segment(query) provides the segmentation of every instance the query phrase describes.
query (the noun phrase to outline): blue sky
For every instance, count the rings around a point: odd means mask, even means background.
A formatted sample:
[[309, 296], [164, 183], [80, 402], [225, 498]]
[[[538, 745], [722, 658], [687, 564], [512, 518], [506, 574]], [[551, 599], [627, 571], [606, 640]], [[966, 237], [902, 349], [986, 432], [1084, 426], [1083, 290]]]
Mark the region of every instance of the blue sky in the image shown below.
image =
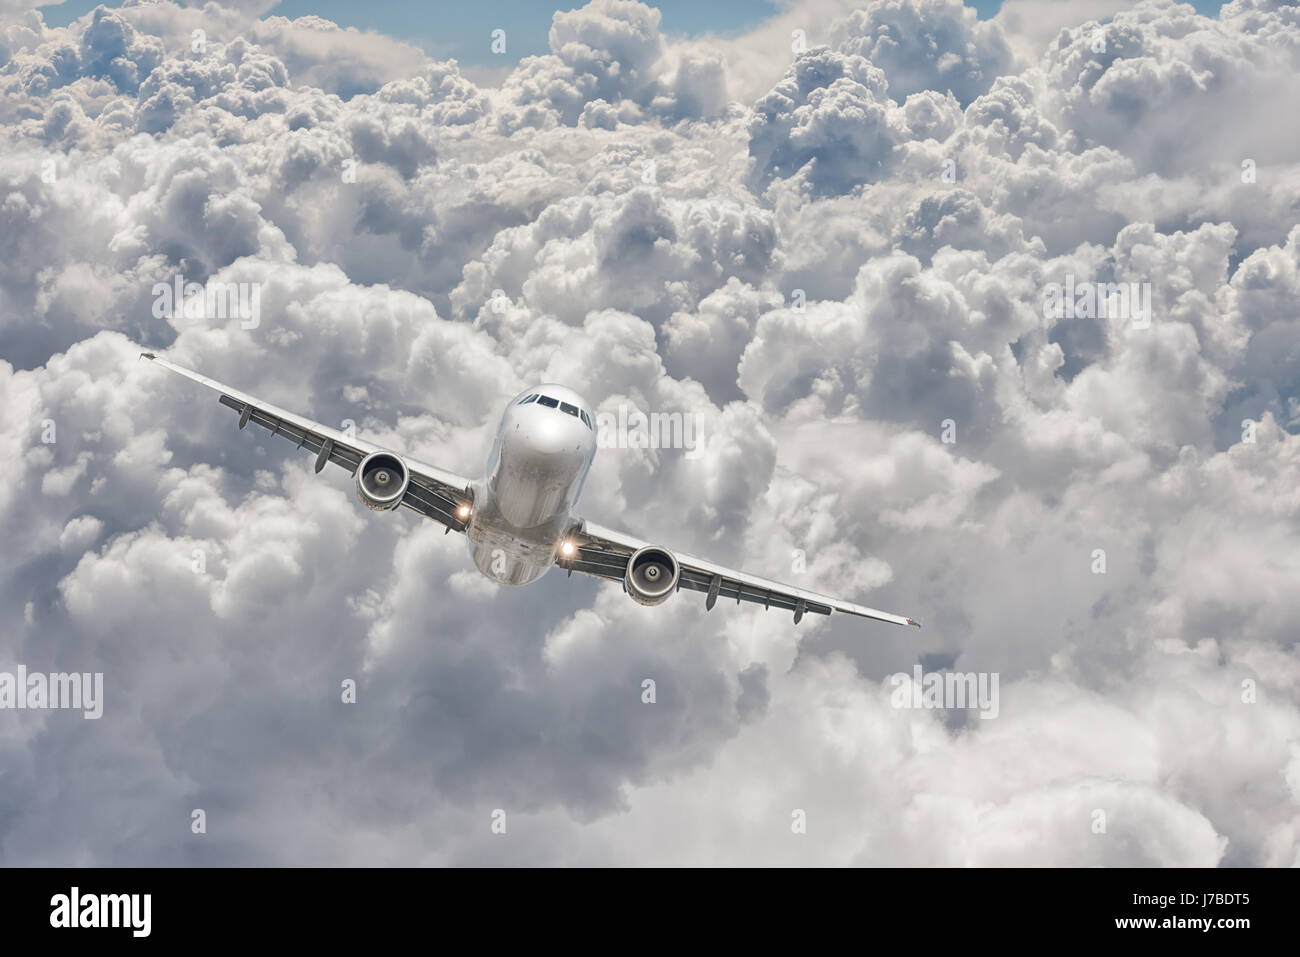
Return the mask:
[[[373, 30], [412, 41], [436, 57], [454, 57], [466, 64], [492, 64], [493, 58], [489, 47], [491, 30], [502, 27], [508, 31], [509, 53], [513, 57], [547, 52], [547, 34], [554, 8], [565, 9], [583, 5], [576, 2], [558, 2], [555, 7], [532, 0], [492, 0], [469, 4], [429, 4], [403, 0], [372, 0], [361, 5], [350, 0], [282, 0], [272, 13], [293, 18], [313, 13], [343, 25]], [[653, 4], [663, 12], [662, 29], [668, 34], [743, 31], [776, 11], [777, 5], [767, 0], [659, 0]], [[69, 0], [61, 5], [44, 8], [45, 20], [52, 25], [63, 25], [100, 5], [96, 0]], [[977, 0], [971, 4], [983, 19], [995, 15], [1002, 0]], [[1214, 13], [1222, 4], [1222, 0], [1197, 0], [1192, 4], [1202, 13]]]

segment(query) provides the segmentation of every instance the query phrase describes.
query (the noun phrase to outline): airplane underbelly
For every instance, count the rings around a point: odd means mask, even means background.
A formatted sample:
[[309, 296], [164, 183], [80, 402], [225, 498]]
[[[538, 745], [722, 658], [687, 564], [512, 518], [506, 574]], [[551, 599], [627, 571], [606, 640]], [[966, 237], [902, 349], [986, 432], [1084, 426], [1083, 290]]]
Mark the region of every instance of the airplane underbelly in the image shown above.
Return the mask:
[[487, 577], [502, 584], [517, 585], [526, 584], [542, 576], [553, 562], [553, 552], [549, 549], [539, 553], [528, 550], [521, 550], [509, 542], [488, 540], [480, 542], [470, 542], [471, 556], [477, 568]]
[[546, 489], [531, 489], [524, 483], [490, 482], [476, 498], [474, 512], [466, 532], [473, 561], [485, 576], [503, 584], [526, 584], [542, 576], [553, 563], [560, 538], [569, 528], [570, 519], [565, 486], [561, 486], [558, 495]]
[[512, 526], [521, 529], [528, 529], [545, 524], [558, 513], [567, 510], [567, 493], [573, 480], [572, 471], [535, 465], [528, 462], [513, 462], [508, 458], [503, 460], [495, 477], [493, 493], [503, 516]]

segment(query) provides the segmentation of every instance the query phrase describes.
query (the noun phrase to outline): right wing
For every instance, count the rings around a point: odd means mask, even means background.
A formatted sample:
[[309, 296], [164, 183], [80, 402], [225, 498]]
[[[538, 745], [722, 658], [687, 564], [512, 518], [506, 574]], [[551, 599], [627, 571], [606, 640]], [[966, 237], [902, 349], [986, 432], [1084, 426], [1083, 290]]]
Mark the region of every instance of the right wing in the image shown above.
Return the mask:
[[447, 530], [464, 531], [468, 523], [468, 510], [472, 505], [471, 481], [446, 471], [414, 460], [405, 455], [356, 437], [350, 438], [342, 432], [283, 409], [149, 352], [142, 352], [141, 356], [215, 391], [220, 403], [238, 412], [240, 430], [251, 422], [316, 454], [315, 471], [320, 472], [328, 461], [354, 473], [365, 455], [378, 451], [392, 452], [400, 456], [410, 471], [410, 483], [400, 504], [446, 526]]
[[[920, 626], [918, 622], [908, 617], [878, 610], [730, 568], [687, 554], [671, 550], [680, 570], [678, 588], [704, 593], [706, 597], [706, 610], [710, 610], [720, 597], [793, 611], [796, 625], [806, 613], [830, 615], [834, 612], [868, 618], [898, 625]], [[653, 544], [625, 533], [583, 520], [570, 533], [569, 539], [575, 547], [572, 556], [556, 558], [558, 567], [614, 581], [623, 581], [630, 557], [641, 548]]]

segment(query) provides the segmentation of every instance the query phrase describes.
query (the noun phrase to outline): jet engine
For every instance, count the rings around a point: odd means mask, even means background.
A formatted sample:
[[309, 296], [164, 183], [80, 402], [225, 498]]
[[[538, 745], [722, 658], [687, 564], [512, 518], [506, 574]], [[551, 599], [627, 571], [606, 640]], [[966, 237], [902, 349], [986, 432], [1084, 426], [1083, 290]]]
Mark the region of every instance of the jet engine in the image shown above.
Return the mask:
[[380, 511], [392, 509], [399, 505], [408, 487], [410, 478], [409, 470], [400, 457], [390, 452], [376, 451], [366, 456], [360, 463], [354, 475], [359, 499], [370, 509]]
[[661, 604], [677, 589], [680, 573], [679, 565], [674, 555], [666, 549], [658, 546], [645, 546], [636, 551], [629, 559], [624, 581], [627, 592], [639, 604], [652, 606]]

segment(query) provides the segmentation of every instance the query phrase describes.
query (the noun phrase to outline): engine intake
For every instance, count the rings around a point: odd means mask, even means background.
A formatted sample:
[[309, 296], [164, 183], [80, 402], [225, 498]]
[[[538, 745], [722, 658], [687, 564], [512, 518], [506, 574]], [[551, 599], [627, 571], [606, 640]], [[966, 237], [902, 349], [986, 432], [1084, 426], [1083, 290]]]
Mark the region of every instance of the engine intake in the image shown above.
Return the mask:
[[645, 546], [635, 552], [629, 559], [624, 579], [627, 592], [639, 604], [653, 606], [663, 603], [677, 588], [680, 575], [680, 567], [674, 555], [666, 549], [656, 546]]
[[380, 511], [392, 509], [399, 505], [409, 485], [410, 477], [409, 470], [401, 458], [391, 452], [377, 451], [366, 456], [360, 463], [355, 474], [358, 497], [370, 509]]

